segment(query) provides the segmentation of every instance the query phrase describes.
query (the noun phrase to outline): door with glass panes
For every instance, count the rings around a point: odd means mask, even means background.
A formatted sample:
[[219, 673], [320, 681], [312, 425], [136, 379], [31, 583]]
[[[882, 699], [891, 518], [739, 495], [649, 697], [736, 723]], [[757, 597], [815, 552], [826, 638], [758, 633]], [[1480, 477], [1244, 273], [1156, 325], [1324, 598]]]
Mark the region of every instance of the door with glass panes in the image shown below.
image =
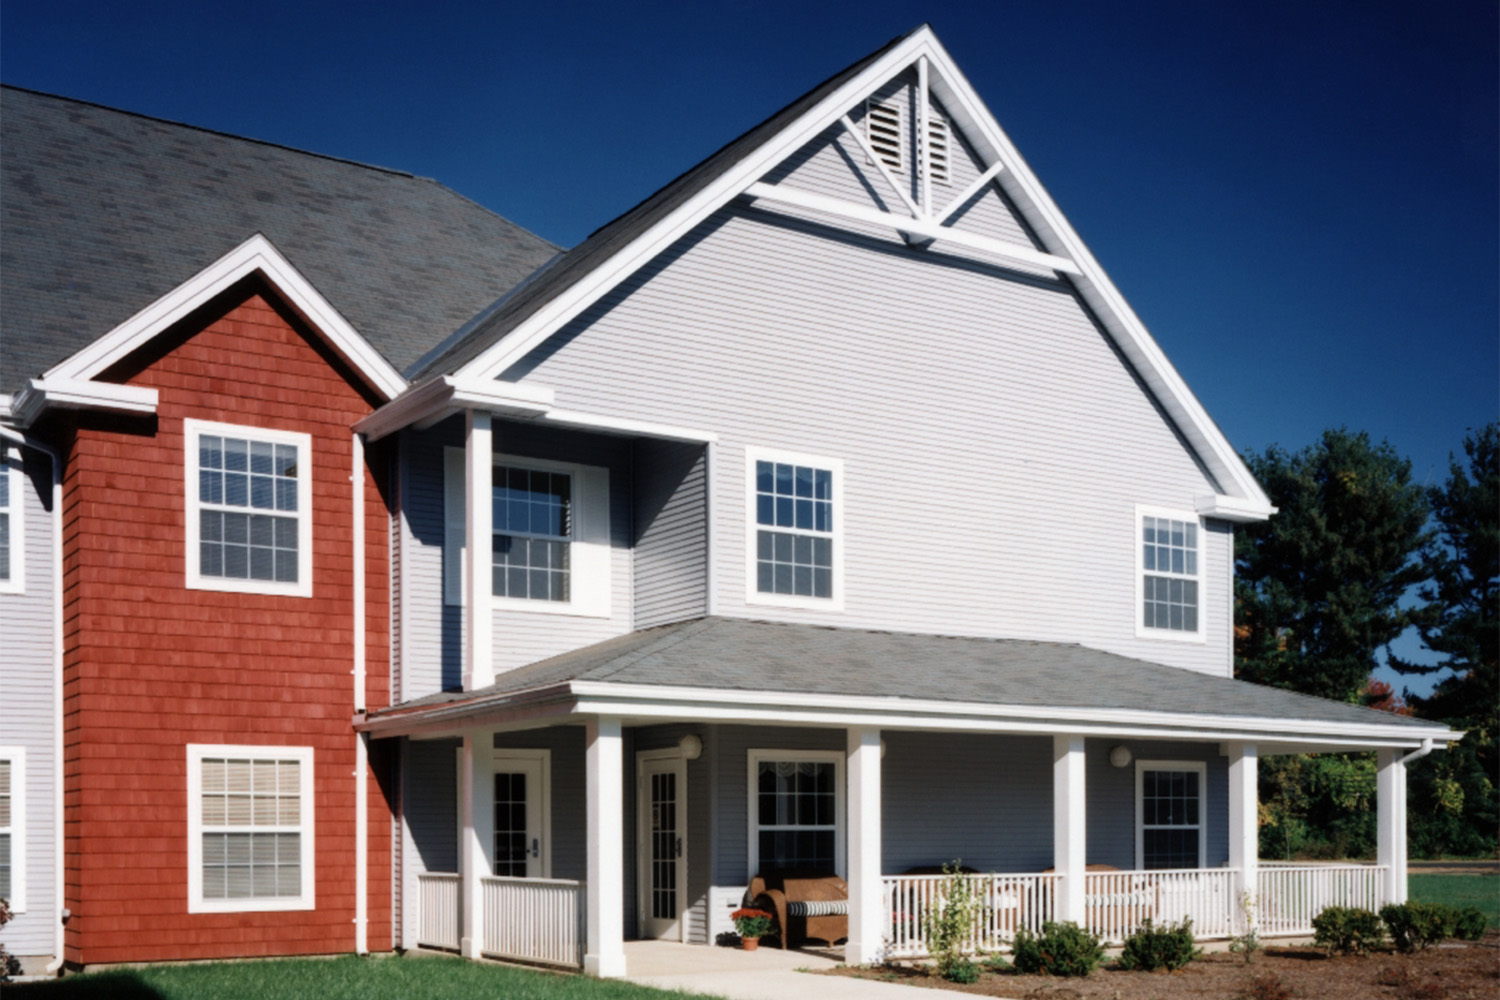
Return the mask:
[[643, 753], [638, 762], [638, 835], [641, 937], [682, 939], [685, 925], [680, 915], [686, 894], [686, 767], [681, 755], [653, 758]]
[[494, 819], [491, 858], [491, 871], [496, 876], [548, 878], [550, 865], [547, 823], [547, 760], [543, 751], [530, 753], [497, 752], [494, 761], [493, 786], [493, 811]]

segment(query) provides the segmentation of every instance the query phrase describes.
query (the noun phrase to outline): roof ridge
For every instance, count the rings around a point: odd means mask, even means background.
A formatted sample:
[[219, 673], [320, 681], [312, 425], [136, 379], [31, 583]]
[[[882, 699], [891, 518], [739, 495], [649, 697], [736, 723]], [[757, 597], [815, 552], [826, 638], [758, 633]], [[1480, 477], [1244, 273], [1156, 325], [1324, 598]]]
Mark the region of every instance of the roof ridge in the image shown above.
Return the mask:
[[[432, 183], [453, 191], [435, 179], [414, 174], [410, 172], [301, 148], [283, 143], [248, 136], [81, 99], [6, 83], [0, 83], [0, 90], [9, 90], [91, 108], [142, 120], [191, 130], [220, 137], [254, 144], [396, 176]], [[492, 214], [498, 214], [483, 206], [479, 206]]]

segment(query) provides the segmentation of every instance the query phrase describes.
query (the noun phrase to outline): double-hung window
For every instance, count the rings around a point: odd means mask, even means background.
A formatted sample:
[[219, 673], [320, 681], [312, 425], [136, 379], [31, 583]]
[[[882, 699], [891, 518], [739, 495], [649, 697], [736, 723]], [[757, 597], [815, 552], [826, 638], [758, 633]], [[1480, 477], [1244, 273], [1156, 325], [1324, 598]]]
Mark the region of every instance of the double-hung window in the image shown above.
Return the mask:
[[0, 746], [0, 899], [6, 899], [11, 910], [22, 913], [26, 908], [25, 891], [26, 857], [25, 845], [26, 823], [25, 793], [26, 755], [25, 748]]
[[190, 588], [304, 596], [311, 595], [311, 542], [310, 437], [306, 434], [190, 420], [184, 421], [187, 462], [187, 583]]
[[492, 492], [493, 568], [493, 593], [498, 597], [567, 603], [570, 597], [573, 477], [565, 471], [554, 471], [509, 464], [495, 464]]
[[749, 759], [750, 871], [842, 872], [844, 861], [843, 828], [843, 755], [837, 752], [809, 751], [750, 750]]
[[753, 603], [830, 608], [838, 609], [842, 602], [842, 509], [841, 464], [832, 460], [748, 450], [747, 468], [749, 483], [750, 527], [748, 600]]
[[1138, 596], [1137, 633], [1143, 636], [1197, 640], [1203, 637], [1201, 554], [1202, 529], [1195, 514], [1139, 508], [1137, 512]]
[[189, 912], [219, 912], [310, 909], [314, 906], [314, 841], [313, 749], [306, 747], [233, 746], [189, 745], [188, 751], [189, 821]]
[[1207, 766], [1200, 762], [1140, 761], [1137, 766], [1137, 867], [1144, 870], [1167, 869], [1195, 869], [1203, 866], [1206, 837], [1203, 810]]
[[23, 505], [24, 497], [21, 456], [18, 450], [0, 440], [0, 593], [19, 593], [24, 587]]

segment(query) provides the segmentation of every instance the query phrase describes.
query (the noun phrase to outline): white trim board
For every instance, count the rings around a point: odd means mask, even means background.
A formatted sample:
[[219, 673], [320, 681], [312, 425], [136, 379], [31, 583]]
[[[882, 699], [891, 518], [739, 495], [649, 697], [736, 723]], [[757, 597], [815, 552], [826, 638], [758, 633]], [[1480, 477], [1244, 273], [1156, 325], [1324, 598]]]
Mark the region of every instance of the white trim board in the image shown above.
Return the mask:
[[847, 815], [846, 756], [845, 751], [772, 748], [749, 748], [747, 752], [747, 872], [752, 879], [759, 873], [758, 767], [762, 761], [804, 761], [835, 764], [835, 871], [841, 877], [847, 877], [847, 862], [846, 841], [848, 829]]
[[8, 576], [0, 581], [0, 594], [20, 594], [25, 592], [26, 547], [25, 512], [28, 490], [27, 478], [24, 473], [24, 457], [21, 444], [0, 438], [0, 478], [4, 478], [6, 503], [0, 510], [8, 520]]

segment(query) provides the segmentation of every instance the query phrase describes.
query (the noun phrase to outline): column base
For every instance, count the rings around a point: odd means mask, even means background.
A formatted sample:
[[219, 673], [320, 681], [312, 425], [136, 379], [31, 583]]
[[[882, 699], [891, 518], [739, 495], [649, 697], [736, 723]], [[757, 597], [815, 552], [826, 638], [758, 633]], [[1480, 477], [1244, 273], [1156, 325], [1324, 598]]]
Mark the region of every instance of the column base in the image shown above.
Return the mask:
[[878, 941], [870, 943], [848, 940], [844, 949], [844, 963], [851, 966], [863, 966], [879, 964], [882, 960], [882, 946]]
[[584, 958], [583, 970], [586, 975], [597, 978], [622, 978], [626, 973], [626, 964], [625, 957], [623, 953], [603, 955], [586, 954]]
[[462, 957], [470, 959], [480, 959], [481, 941], [476, 938], [466, 938], [461, 938], [460, 949], [460, 953]]

